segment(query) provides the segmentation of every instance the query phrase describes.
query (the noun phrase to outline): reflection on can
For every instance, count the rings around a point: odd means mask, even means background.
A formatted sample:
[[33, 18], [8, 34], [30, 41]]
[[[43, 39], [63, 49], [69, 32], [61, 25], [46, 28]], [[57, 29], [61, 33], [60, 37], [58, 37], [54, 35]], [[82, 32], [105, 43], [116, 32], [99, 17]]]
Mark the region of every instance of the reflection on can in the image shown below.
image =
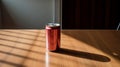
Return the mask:
[[46, 25], [46, 46], [47, 50], [51, 51], [55, 51], [59, 50], [60, 46], [60, 24], [58, 23], [48, 23], [50, 24]]

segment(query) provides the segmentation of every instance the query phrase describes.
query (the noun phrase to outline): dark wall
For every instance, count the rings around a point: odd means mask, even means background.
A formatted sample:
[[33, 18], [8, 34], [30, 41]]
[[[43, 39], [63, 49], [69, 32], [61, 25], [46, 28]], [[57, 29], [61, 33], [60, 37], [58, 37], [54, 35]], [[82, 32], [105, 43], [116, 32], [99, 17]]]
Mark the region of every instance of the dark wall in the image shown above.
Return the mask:
[[63, 22], [62, 20], [63, 28], [66, 29], [116, 29], [116, 28], [118, 24], [118, 22], [120, 22], [119, 8], [119, 4], [118, 0], [63, 0]]
[[2, 23], [1, 14], [1, 0], [0, 3], [0, 29], [1, 27], [1, 21]]

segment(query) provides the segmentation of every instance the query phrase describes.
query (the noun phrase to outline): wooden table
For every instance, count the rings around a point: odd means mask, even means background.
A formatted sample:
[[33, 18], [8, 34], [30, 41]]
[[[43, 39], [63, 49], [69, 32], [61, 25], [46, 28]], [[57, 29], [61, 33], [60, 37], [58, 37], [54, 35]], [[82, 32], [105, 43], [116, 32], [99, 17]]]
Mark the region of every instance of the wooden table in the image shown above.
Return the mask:
[[0, 67], [120, 67], [120, 31], [110, 30], [63, 30], [61, 33], [61, 48], [59, 52], [46, 52], [46, 46], [45, 48], [46, 43], [45, 36], [45, 30], [38, 30], [22, 29], [20, 30], [0, 30]]

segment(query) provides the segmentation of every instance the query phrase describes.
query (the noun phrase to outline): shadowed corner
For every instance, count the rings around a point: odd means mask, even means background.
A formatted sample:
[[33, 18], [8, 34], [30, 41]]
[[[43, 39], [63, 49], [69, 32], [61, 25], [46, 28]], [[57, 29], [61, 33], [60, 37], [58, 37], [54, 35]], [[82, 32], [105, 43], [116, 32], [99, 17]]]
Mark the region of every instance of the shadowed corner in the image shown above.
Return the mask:
[[77, 57], [82, 58], [93, 60], [98, 61], [104, 62], [108, 62], [111, 61], [110, 58], [107, 57], [102, 55], [91, 53], [79, 51], [73, 50], [62, 48], [60, 48], [59, 51], [54, 52], [57, 53], [68, 55]]
[[2, 24], [1, 29], [13, 29], [17, 28], [17, 24], [16, 24], [14, 19], [13, 18], [10, 14], [8, 10], [7, 9], [7, 8], [3, 2], [2, 1], [3, 0], [0, 0], [1, 2], [0, 5], [1, 3], [0, 7], [1, 5], [1, 26]]

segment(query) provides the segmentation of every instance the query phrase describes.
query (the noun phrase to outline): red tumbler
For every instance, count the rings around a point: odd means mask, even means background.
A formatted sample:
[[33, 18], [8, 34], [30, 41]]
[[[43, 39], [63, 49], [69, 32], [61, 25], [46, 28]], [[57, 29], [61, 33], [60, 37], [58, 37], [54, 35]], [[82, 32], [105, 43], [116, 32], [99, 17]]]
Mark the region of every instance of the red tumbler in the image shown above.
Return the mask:
[[48, 25], [46, 25], [46, 46], [47, 50], [51, 51], [55, 51], [59, 50], [60, 46], [60, 24], [58, 23], [48, 23]]

